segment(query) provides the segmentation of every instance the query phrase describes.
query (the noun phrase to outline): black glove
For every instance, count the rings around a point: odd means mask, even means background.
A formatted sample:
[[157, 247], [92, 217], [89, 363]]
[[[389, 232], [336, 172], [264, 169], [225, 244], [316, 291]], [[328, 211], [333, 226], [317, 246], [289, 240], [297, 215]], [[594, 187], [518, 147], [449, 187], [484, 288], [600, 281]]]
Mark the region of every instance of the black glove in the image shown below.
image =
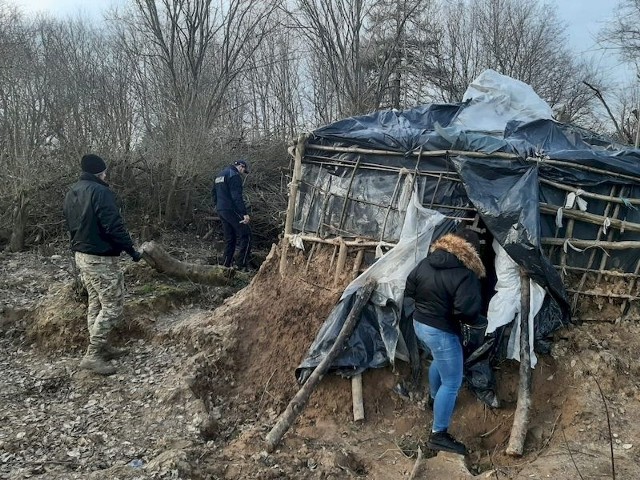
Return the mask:
[[131, 254], [132, 260], [135, 262], [139, 262], [142, 258], [143, 254], [138, 251], [134, 250], [133, 254], [132, 252]]

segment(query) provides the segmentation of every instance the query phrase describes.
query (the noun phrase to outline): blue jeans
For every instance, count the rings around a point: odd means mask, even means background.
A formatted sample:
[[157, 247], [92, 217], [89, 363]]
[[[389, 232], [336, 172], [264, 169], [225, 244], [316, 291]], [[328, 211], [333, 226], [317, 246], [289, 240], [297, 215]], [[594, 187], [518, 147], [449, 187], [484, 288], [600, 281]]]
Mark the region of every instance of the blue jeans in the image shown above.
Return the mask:
[[449, 427], [460, 387], [463, 379], [463, 352], [459, 337], [454, 334], [414, 321], [414, 329], [419, 342], [431, 352], [433, 359], [429, 369], [429, 384], [431, 397], [434, 399], [432, 432], [444, 431]]

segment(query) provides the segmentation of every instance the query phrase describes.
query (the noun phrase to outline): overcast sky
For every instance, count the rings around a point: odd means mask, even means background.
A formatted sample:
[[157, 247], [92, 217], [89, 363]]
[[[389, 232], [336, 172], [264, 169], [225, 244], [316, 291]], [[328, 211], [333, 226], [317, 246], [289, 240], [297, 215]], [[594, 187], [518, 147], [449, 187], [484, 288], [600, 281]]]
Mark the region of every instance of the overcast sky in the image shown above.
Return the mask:
[[[597, 46], [595, 39], [598, 32], [606, 22], [612, 18], [616, 6], [620, 0], [550, 0], [557, 5], [559, 18], [568, 24], [568, 33], [570, 45], [577, 55], [583, 56], [592, 60], [601, 67], [610, 71], [610, 79], [620, 81], [631, 78], [633, 74], [610, 52], [606, 53]], [[12, 3], [20, 5], [25, 12], [35, 12], [42, 11], [53, 15], [62, 17], [80, 12], [84, 15], [99, 19], [102, 12], [112, 5], [129, 3], [130, 0], [5, 0], [6, 3]]]

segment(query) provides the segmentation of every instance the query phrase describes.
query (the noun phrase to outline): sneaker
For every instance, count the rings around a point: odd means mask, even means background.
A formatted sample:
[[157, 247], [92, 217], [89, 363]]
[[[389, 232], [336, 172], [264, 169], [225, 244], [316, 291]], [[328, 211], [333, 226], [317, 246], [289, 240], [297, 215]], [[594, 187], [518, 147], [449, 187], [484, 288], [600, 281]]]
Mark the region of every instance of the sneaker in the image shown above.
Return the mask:
[[427, 443], [427, 447], [433, 450], [443, 451], [463, 455], [467, 455], [467, 450], [464, 444], [456, 440], [445, 430], [440, 432], [432, 432]]

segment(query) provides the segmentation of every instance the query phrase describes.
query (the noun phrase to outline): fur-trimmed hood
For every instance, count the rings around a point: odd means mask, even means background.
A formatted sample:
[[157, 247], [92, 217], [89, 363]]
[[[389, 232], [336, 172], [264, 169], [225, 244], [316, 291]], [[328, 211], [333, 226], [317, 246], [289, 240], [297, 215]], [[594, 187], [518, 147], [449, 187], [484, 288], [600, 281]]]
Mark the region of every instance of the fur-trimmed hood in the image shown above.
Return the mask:
[[472, 245], [462, 238], [453, 234], [446, 234], [433, 243], [430, 249], [432, 253], [429, 257], [435, 257], [430, 263], [435, 268], [452, 268], [446, 266], [446, 260], [438, 258], [437, 252], [440, 251], [448, 252], [456, 258], [467, 268], [472, 271], [480, 278], [484, 278], [486, 274], [485, 268], [478, 253]]

